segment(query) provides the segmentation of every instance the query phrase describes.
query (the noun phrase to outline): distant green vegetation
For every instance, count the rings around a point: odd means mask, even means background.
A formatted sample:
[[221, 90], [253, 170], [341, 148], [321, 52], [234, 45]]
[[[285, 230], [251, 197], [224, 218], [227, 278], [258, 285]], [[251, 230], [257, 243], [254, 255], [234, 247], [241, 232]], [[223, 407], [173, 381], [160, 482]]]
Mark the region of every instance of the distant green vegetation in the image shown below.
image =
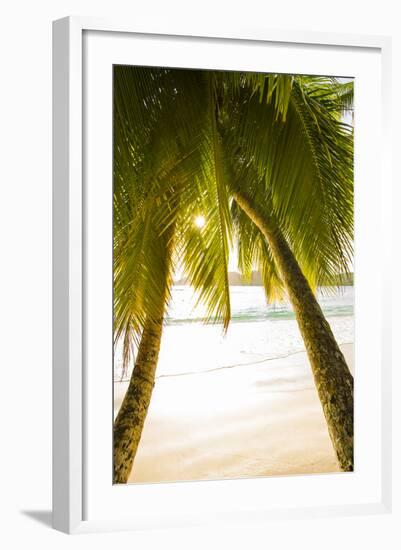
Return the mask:
[[354, 284], [354, 273], [342, 273], [335, 277], [333, 282], [329, 284], [322, 284], [319, 286], [353, 286]]

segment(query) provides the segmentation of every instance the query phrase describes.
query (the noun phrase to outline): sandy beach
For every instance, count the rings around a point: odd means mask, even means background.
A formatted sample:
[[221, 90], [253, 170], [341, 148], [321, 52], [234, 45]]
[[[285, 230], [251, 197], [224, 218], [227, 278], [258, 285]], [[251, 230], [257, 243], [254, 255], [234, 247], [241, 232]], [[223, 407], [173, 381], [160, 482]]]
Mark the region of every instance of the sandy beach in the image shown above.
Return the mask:
[[[305, 352], [297, 352], [280, 359], [272, 359], [256, 364], [216, 369], [208, 372], [192, 372], [186, 375], [164, 375], [157, 378], [150, 408], [129, 482], [160, 482], [184, 480], [198, 480], [334, 472], [339, 471], [331, 444]], [[115, 395], [115, 412], [119, 407], [128, 383], [116, 382], [114, 387]], [[343, 344], [341, 348], [351, 369], [353, 369], [353, 344]]]

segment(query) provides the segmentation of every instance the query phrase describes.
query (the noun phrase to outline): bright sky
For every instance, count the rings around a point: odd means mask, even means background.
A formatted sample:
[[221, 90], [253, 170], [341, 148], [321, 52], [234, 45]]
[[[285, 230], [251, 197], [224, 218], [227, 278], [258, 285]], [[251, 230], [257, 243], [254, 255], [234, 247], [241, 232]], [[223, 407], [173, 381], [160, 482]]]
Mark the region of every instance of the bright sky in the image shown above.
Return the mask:
[[239, 272], [238, 268], [237, 261], [238, 252], [236, 244], [234, 242], [234, 246], [232, 248], [230, 252], [229, 259], [228, 270], [231, 272], [235, 271]]

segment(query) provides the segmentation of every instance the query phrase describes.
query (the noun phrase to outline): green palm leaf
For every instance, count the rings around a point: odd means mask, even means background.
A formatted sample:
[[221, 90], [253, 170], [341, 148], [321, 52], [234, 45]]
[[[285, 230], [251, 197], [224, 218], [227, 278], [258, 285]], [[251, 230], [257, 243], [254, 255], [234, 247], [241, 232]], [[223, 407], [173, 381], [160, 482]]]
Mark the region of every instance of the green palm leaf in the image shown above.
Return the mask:
[[285, 122], [277, 119], [275, 105], [261, 102], [244, 89], [226, 105], [231, 126], [224, 125], [225, 140], [236, 174], [233, 184], [249, 193], [258, 193], [257, 200], [273, 213], [299, 261], [312, 286], [335, 279], [339, 272], [346, 271], [352, 257], [353, 209], [352, 133], [350, 127], [342, 123], [338, 117], [339, 102], [333, 93], [333, 85], [326, 79], [305, 78], [293, 80]]
[[[207, 305], [208, 319], [222, 320], [226, 328], [230, 318], [230, 305], [227, 269], [230, 234], [229, 198], [226, 185], [220, 140], [215, 123], [215, 110], [217, 106], [215, 81], [205, 72], [156, 69], [152, 77], [152, 68], [116, 67], [114, 110], [115, 117], [114, 152], [114, 252], [115, 339], [124, 338], [125, 356], [129, 360], [133, 340], [139, 335], [146, 319], [157, 314], [163, 278], [170, 277], [173, 270], [173, 258], [184, 265], [190, 282], [198, 293], [199, 299]], [[206, 217], [206, 224], [201, 232], [194, 224], [194, 214], [196, 210]], [[172, 253], [169, 266], [165, 265], [165, 249], [172, 241]], [[188, 101], [193, 96], [196, 101]]]

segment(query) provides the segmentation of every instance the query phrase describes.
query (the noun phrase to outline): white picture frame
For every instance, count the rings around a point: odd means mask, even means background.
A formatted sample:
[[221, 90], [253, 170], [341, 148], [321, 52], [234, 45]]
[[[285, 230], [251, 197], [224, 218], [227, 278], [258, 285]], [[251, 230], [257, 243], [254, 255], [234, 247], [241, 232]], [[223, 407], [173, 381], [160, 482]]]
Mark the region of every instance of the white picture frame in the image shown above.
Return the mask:
[[[390, 329], [385, 318], [379, 326], [380, 336], [377, 342], [377, 355], [369, 361], [376, 378], [371, 380], [371, 391], [375, 391], [377, 412], [377, 455], [369, 467], [376, 477], [372, 491], [362, 495], [362, 482], [353, 486], [348, 499], [333, 492], [333, 499], [317, 505], [318, 500], [300, 501], [287, 506], [285, 500], [270, 503], [265, 508], [256, 497], [255, 504], [247, 509], [234, 504], [223, 512], [222, 504], [233, 498], [236, 481], [148, 485], [135, 488], [144, 509], [124, 518], [119, 513], [108, 515], [106, 508], [99, 505], [99, 513], [88, 518], [88, 501], [116, 502], [125, 498], [132, 487], [114, 487], [112, 498], [108, 492], [87, 496], [92, 491], [93, 462], [89, 468], [85, 457], [91, 445], [107, 445], [107, 441], [98, 443], [90, 438], [93, 428], [90, 409], [95, 401], [91, 392], [94, 380], [88, 374], [88, 344], [91, 338], [88, 322], [92, 315], [87, 303], [88, 283], [86, 272], [90, 260], [91, 230], [87, 222], [88, 204], [92, 196], [83, 183], [88, 176], [85, 155], [92, 155], [86, 140], [88, 103], [84, 88], [85, 79], [96, 77], [95, 73], [85, 72], [84, 61], [93, 65], [105, 63], [104, 49], [121, 40], [136, 38], [156, 44], [159, 39], [179, 40], [187, 45], [196, 43], [202, 57], [202, 46], [221, 44], [228, 48], [254, 44], [300, 49], [312, 52], [322, 47], [335, 56], [340, 50], [344, 59], [359, 52], [373, 52], [380, 71], [376, 123], [378, 128], [382, 154], [376, 167], [382, 196], [381, 221], [377, 239], [386, 231], [385, 208], [391, 194], [390, 180], [389, 137], [390, 39], [385, 37], [342, 35], [322, 33], [264, 30], [212, 29], [182, 28], [170, 25], [165, 28], [142, 28], [138, 25], [78, 17], [69, 17], [54, 22], [53, 35], [53, 527], [68, 533], [178, 525], [190, 525], [213, 521], [258, 521], [278, 517], [310, 517], [314, 515], [340, 515], [390, 512], [391, 506], [391, 384]], [[390, 251], [384, 246], [382, 250], [383, 270], [373, 282], [382, 290], [388, 284]], [[262, 479], [240, 480], [245, 495], [256, 494]], [[166, 64], [167, 53], [155, 48], [146, 65], [160, 58], [159, 65]], [[277, 478], [268, 481], [272, 493], [293, 482]], [[377, 302], [378, 313], [382, 313], [391, 296], [387, 293], [385, 298], [380, 295]], [[305, 477], [297, 485], [308, 483], [315, 485], [310, 491], [319, 494], [322, 477], [316, 483]], [[368, 207], [369, 199], [361, 193], [360, 208]], [[109, 318], [99, 330], [111, 329], [111, 311]], [[216, 508], [207, 513], [207, 503], [216, 500]], [[90, 34], [94, 39], [89, 49], [85, 37]], [[360, 177], [368, 167], [356, 165]], [[167, 513], [161, 513], [167, 502], [171, 503]], [[103, 199], [102, 208], [107, 208], [107, 192]], [[110, 128], [109, 117], [102, 129]], [[173, 494], [166, 485], [175, 485]], [[99, 381], [99, 395], [104, 395]], [[160, 512], [154, 509], [159, 500]], [[104, 177], [111, 179], [111, 170]], [[178, 503], [185, 500], [184, 509]], [[109, 141], [98, 146], [107, 147]], [[336, 485], [343, 484], [337, 477]], [[343, 491], [348, 492], [347, 481]]]

